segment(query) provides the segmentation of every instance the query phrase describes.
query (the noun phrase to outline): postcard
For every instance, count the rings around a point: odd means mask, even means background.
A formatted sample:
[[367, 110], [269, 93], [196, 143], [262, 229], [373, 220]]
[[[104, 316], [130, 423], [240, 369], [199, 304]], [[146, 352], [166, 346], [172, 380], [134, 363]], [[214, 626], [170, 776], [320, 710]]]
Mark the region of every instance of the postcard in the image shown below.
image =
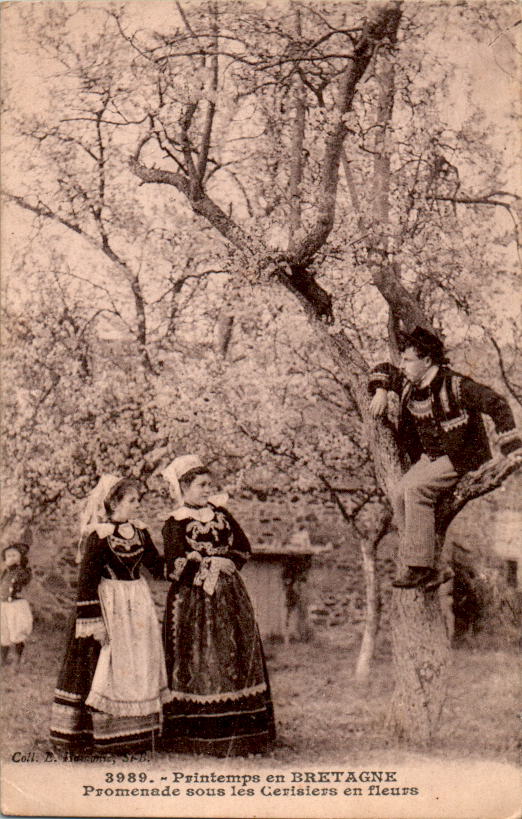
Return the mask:
[[522, 387], [520, 299], [520, 10], [510, 2], [217, 0], [25, 0], [2, 3], [2, 416], [1, 581], [2, 690], [1, 807], [5, 815], [53, 817], [250, 817], [260, 819], [511, 819], [520, 816], [520, 613], [522, 601]]

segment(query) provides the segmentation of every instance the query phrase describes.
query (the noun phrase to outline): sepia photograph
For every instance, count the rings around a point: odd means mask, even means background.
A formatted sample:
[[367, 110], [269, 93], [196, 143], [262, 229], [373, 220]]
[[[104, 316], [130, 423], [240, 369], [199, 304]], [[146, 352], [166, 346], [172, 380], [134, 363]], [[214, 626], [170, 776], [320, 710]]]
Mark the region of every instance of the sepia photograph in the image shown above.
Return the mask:
[[161, 817], [235, 819], [520, 819], [522, 546], [521, 9], [513, 0], [8, 0], [1, 3], [1, 644], [1, 811], [21, 817]]

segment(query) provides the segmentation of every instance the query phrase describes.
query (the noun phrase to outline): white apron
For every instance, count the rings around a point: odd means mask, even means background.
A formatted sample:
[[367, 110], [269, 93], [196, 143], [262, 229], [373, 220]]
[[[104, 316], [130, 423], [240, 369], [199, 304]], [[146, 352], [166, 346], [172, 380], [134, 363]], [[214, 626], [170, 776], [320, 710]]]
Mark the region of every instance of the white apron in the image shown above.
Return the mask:
[[142, 716], [160, 712], [162, 703], [169, 699], [164, 656], [160, 628], [150, 590], [144, 578], [129, 581], [102, 579], [98, 588], [98, 592], [109, 641], [101, 649], [90, 692], [86, 700], [86, 704], [100, 711], [117, 716]]

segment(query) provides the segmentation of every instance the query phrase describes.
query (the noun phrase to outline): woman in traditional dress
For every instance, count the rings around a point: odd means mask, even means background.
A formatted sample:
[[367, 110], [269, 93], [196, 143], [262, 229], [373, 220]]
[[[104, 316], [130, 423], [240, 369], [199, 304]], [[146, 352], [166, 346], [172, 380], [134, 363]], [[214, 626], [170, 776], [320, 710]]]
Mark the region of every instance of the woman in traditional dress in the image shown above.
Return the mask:
[[211, 496], [211, 475], [196, 456], [188, 455], [176, 459], [163, 473], [170, 484], [177, 505], [163, 527], [164, 549], [168, 576], [172, 581], [167, 598], [164, 622], [164, 638], [168, 677], [171, 699], [165, 706], [162, 746], [165, 750], [220, 756], [266, 753], [275, 737], [273, 709], [263, 650], [251, 602], [239, 572], [251, 552], [249, 541], [240, 526], [224, 506], [226, 495]]
[[132, 481], [105, 474], [89, 499], [81, 529], [88, 534], [79, 576], [76, 611], [55, 693], [51, 724], [51, 738], [56, 746], [76, 751], [122, 752], [147, 749], [153, 746], [161, 724], [162, 704], [168, 696], [164, 655], [161, 640], [161, 632], [148, 583], [139, 575], [142, 563], [157, 578], [164, 578], [164, 561], [156, 549], [144, 524], [134, 518], [138, 497], [136, 486]]

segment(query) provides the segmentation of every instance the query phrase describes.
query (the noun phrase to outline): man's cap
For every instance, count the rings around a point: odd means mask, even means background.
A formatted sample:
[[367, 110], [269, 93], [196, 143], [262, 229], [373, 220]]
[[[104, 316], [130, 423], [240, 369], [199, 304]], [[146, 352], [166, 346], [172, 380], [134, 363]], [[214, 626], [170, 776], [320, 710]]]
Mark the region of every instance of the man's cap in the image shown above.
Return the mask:
[[444, 357], [444, 344], [438, 337], [429, 331], [421, 327], [417, 326], [411, 333], [407, 333], [401, 332], [398, 339], [400, 348], [405, 349], [410, 346], [414, 347], [424, 356], [428, 356], [435, 359]]

